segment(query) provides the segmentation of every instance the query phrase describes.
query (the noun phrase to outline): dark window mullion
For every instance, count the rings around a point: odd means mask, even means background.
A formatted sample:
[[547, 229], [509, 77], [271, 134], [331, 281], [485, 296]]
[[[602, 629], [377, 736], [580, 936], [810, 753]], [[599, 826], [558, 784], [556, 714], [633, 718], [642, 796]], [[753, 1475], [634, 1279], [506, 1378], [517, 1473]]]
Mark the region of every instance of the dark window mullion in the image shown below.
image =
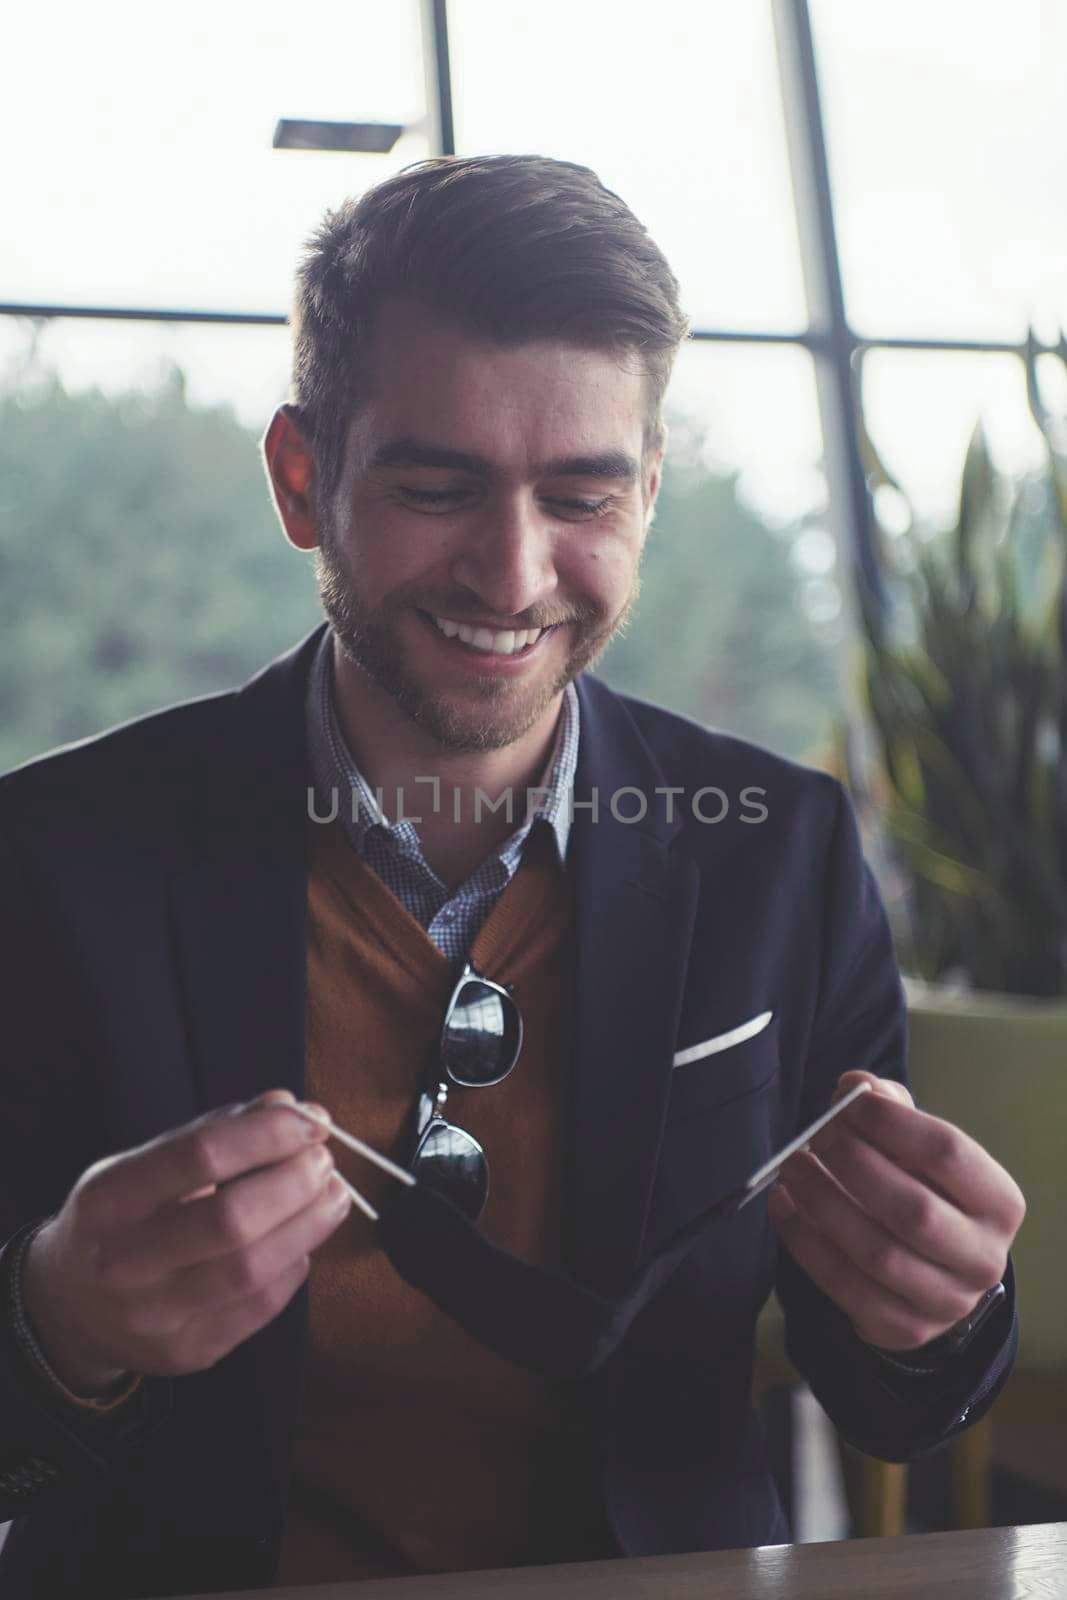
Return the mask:
[[826, 145], [807, 0], [771, 0], [786, 134], [792, 176], [796, 219], [811, 331], [814, 338], [817, 388], [822, 424], [831, 518], [840, 549], [848, 552], [874, 597], [882, 593], [874, 543], [871, 507], [860, 453], [857, 427], [860, 376], [857, 353], [861, 345], [847, 323], [832, 201]]

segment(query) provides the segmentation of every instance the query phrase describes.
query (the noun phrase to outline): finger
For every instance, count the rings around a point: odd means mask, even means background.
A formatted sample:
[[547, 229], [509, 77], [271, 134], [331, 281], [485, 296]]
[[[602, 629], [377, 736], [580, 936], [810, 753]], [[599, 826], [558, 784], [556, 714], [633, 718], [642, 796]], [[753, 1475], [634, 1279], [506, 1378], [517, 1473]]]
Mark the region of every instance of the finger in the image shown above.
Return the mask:
[[277, 1317], [292, 1299], [308, 1276], [310, 1259], [306, 1254], [298, 1258], [275, 1279], [244, 1299], [232, 1303], [220, 1311], [212, 1309], [195, 1314], [186, 1324], [165, 1365], [157, 1369], [163, 1375], [176, 1376], [201, 1371], [213, 1365]]
[[264, 1105], [282, 1104], [295, 1106], [297, 1103], [295, 1095], [288, 1089], [273, 1089], [264, 1092], [248, 1103], [248, 1109]]
[[822, 1152], [818, 1159], [823, 1167], [868, 1215], [876, 1219], [882, 1228], [909, 1249], [951, 1274], [978, 1293], [1002, 1276], [1003, 1261], [997, 1261], [998, 1249], [991, 1245], [989, 1231], [919, 1179], [893, 1163], [875, 1147], [856, 1135], [847, 1132], [831, 1150]]
[[860, 1206], [818, 1159], [811, 1155], [797, 1155], [791, 1164], [787, 1180], [790, 1197], [804, 1217], [842, 1253], [848, 1261], [879, 1285], [925, 1315], [949, 1325], [966, 1315], [987, 1283], [972, 1287], [913, 1249]]
[[[298, 1108], [303, 1115], [308, 1115], [326, 1123], [331, 1137], [335, 1138], [385, 1172], [408, 1186], [414, 1186], [416, 1181], [412, 1174], [372, 1147], [334, 1124], [324, 1108], [310, 1104]], [[376, 1219], [377, 1213], [368, 1213]]]
[[123, 1231], [118, 1259], [109, 1261], [109, 1280], [119, 1291], [147, 1290], [148, 1286], [181, 1271], [235, 1252], [247, 1250], [318, 1198], [328, 1181], [334, 1165], [330, 1152], [321, 1144], [236, 1178], [195, 1205], [180, 1204], [162, 1208]]
[[[272, 1090], [265, 1092], [248, 1104], [240, 1104], [225, 1108], [221, 1114], [226, 1115], [242, 1114], [253, 1108], [270, 1104], [287, 1104], [295, 1107], [299, 1104], [290, 1090]], [[207, 1184], [190, 1194], [179, 1197], [182, 1203], [194, 1201], [214, 1193], [217, 1188], [217, 1184]]]
[[188, 1306], [199, 1308], [209, 1306], [219, 1309], [239, 1303], [258, 1292], [287, 1270], [293, 1261], [312, 1253], [331, 1235], [350, 1212], [352, 1203], [339, 1174], [334, 1173], [309, 1203], [247, 1248], [218, 1257], [189, 1269], [180, 1275], [174, 1289], [175, 1297]]
[[902, 1168], [929, 1183], [968, 1216], [993, 1225], [1012, 1237], [1026, 1208], [1020, 1190], [1008, 1173], [981, 1145], [954, 1124], [880, 1094], [861, 1095], [842, 1115], [840, 1122]]
[[929, 1319], [899, 1295], [881, 1285], [848, 1258], [838, 1246], [807, 1219], [799, 1206], [790, 1217], [777, 1223], [779, 1235], [792, 1257], [823, 1293], [846, 1314], [859, 1337], [869, 1343], [892, 1349], [916, 1348], [943, 1333], [946, 1323]]
[[[901, 1084], [866, 1071], [851, 1070], [841, 1075], [831, 1097], [831, 1106], [835, 1106], [862, 1082], [875, 1094], [887, 1099], [898, 1101], [910, 1106], [914, 1104], [909, 1091]], [[833, 1123], [829, 1124], [809, 1141], [810, 1146], [818, 1155], [832, 1147], [837, 1140], [846, 1133], [850, 1120], [847, 1109]]]
[[308, 1101], [299, 1102], [290, 1090], [267, 1090], [247, 1105], [244, 1110], [261, 1105], [288, 1105], [302, 1114], [308, 1114], [320, 1121], [329, 1121], [329, 1114], [320, 1104]]
[[103, 1229], [146, 1218], [161, 1207], [213, 1185], [219, 1186], [249, 1170], [275, 1163], [327, 1138], [327, 1129], [320, 1123], [292, 1113], [282, 1104], [253, 1105], [249, 1108], [235, 1107], [213, 1112], [184, 1127], [166, 1133], [136, 1149], [113, 1156], [91, 1168], [80, 1184], [79, 1202]]
[[866, 1082], [873, 1091], [908, 1105], [914, 1105], [913, 1097], [905, 1085], [893, 1078], [881, 1076], [867, 1070], [849, 1070], [841, 1075], [832, 1095], [831, 1103], [835, 1103], [859, 1083]]

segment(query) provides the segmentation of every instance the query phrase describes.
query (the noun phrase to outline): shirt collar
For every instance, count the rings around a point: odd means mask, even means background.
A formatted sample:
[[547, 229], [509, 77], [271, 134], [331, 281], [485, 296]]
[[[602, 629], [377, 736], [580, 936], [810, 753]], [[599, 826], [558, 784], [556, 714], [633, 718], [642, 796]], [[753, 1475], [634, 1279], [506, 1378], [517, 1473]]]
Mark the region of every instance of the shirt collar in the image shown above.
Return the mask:
[[[315, 786], [325, 798], [338, 791], [338, 813], [354, 848], [361, 853], [368, 830], [376, 826], [396, 836], [406, 825], [387, 821], [345, 740], [336, 710], [333, 676], [333, 629], [327, 626], [312, 665], [305, 702], [309, 750]], [[523, 818], [498, 853], [506, 861], [520, 851], [535, 821], [542, 820], [552, 829], [561, 862], [565, 861], [572, 818], [572, 800], [579, 745], [579, 702], [573, 681], [565, 686], [553, 752], [542, 775], [541, 792], [527, 820], [521, 798], [516, 796], [515, 813]], [[358, 804], [354, 807], [346, 797], [354, 790]], [[425, 785], [419, 791], [429, 796], [432, 790]]]

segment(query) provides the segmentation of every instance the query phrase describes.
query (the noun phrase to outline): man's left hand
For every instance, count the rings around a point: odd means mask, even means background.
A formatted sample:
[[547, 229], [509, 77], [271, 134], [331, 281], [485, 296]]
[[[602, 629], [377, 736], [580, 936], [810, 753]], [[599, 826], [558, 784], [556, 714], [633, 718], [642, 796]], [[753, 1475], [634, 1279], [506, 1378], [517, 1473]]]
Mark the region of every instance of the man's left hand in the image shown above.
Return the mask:
[[955, 1326], [1004, 1275], [1009, 1249], [1025, 1215], [1026, 1201], [1012, 1177], [982, 1146], [953, 1124], [919, 1110], [904, 1086], [864, 1071], [848, 1071], [837, 1081], [833, 1102], [865, 1079], [872, 1087], [785, 1164], [769, 1199], [769, 1211], [793, 1259], [849, 1318], [857, 1335], [867, 1343], [893, 1350], [915, 1349]]

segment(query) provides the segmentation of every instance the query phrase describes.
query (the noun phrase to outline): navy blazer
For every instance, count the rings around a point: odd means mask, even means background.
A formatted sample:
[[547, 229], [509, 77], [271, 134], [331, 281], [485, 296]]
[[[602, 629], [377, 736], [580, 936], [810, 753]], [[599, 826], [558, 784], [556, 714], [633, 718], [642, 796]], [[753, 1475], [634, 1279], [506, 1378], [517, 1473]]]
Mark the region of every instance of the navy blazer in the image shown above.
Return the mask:
[[[859, 1067], [906, 1082], [904, 1005], [887, 923], [843, 788], [830, 777], [611, 690], [589, 674], [577, 680], [583, 726], [568, 863], [576, 891], [572, 1059], [566, 1076], [563, 1257], [572, 1273], [605, 1292], [622, 1287], [647, 1249], [739, 1182], [827, 1104], [840, 1073]], [[303, 687], [325, 623], [239, 689], [174, 706], [33, 760], [0, 779], [0, 932], [3, 948], [4, 1114], [0, 1130], [0, 1244], [57, 1210], [89, 1164], [273, 1086], [303, 1093], [306, 981], [306, 749]], [[762, 1197], [708, 1235], [636, 1323], [616, 1356], [580, 1390], [597, 1443], [606, 1509], [622, 1555], [642, 1555], [785, 1542], [789, 1537], [750, 1402], [754, 1322], [773, 1288], [785, 1311], [788, 1352], [843, 1435], [867, 1454], [904, 1461], [933, 1450], [984, 1413], [1008, 1376], [1018, 1342], [1010, 1262], [1007, 1300], [973, 1347], [937, 1376], [908, 1376], [888, 1366], [779, 1246]], [[0, 1559], [0, 1592], [9, 1600], [38, 1594], [144, 1596], [272, 1584], [276, 1571], [307, 1338], [306, 1285], [274, 1321], [210, 1370], [177, 1379], [150, 1378], [122, 1421], [76, 1416], [35, 1389], [0, 1329], [0, 1521], [15, 1519]], [[771, 1022], [740, 1042], [674, 1064], [675, 1056], [771, 1011]]]

